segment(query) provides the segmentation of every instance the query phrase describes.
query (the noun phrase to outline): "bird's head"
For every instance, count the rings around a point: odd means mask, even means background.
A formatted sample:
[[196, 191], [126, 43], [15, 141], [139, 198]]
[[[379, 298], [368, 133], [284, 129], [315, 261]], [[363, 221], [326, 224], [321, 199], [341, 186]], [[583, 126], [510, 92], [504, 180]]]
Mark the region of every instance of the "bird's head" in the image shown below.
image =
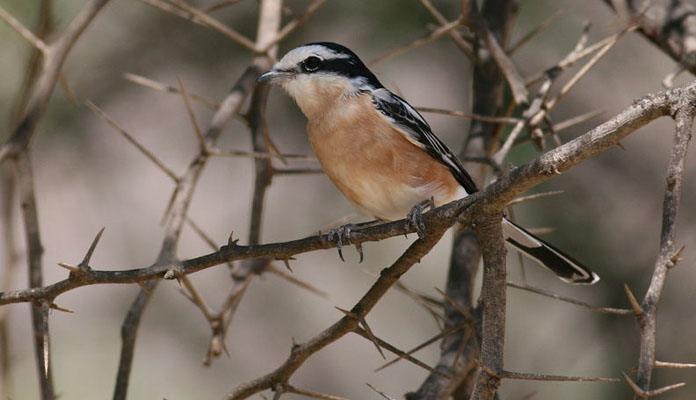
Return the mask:
[[365, 65], [356, 54], [344, 46], [334, 43], [322, 42], [303, 45], [288, 52], [270, 70], [259, 77], [258, 81], [264, 83], [278, 84], [284, 88], [290, 96], [294, 98], [304, 113], [309, 116], [343, 97], [368, 90], [374, 90], [383, 87], [377, 78]]

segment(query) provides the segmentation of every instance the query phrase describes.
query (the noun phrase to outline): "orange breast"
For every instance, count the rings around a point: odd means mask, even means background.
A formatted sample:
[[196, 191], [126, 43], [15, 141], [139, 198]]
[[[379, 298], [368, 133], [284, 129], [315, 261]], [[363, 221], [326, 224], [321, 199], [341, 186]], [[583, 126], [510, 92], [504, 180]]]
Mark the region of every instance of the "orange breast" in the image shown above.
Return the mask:
[[437, 206], [463, 196], [464, 192], [446, 167], [408, 140], [378, 113], [372, 104], [368, 95], [358, 95], [335, 104], [321, 116], [311, 119], [308, 128], [310, 142], [325, 172], [342, 193], [353, 203], [367, 213], [377, 218], [391, 220], [403, 218], [414, 205], [433, 196]]

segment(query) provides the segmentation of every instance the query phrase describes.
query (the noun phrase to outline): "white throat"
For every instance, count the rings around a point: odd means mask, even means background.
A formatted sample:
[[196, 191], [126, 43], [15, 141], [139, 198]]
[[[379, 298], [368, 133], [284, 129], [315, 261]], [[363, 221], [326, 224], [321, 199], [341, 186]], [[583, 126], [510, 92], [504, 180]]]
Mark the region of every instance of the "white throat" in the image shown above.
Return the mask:
[[295, 77], [281, 84], [286, 91], [296, 102], [307, 118], [311, 119], [320, 115], [328, 110], [342, 100], [358, 93], [358, 90], [348, 78], [336, 75], [308, 75], [300, 74]]

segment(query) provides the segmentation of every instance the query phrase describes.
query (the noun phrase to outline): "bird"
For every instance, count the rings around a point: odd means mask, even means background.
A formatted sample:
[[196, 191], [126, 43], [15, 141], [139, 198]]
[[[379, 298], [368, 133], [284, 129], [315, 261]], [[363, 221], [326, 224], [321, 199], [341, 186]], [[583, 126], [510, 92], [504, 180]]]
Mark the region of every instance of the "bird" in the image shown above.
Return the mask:
[[[353, 51], [340, 44], [329, 42], [315, 42], [299, 46], [289, 51], [257, 79], [259, 83], [277, 85], [283, 88], [299, 107], [307, 119], [307, 131], [310, 144], [323, 170], [341, 193], [357, 208], [380, 221], [391, 221], [406, 218], [415, 226], [419, 236], [425, 235], [420, 214], [429, 207], [436, 207], [465, 197], [479, 190], [460, 161], [444, 143], [434, 134], [429, 124], [418, 111], [405, 100], [385, 87]], [[563, 281], [575, 284], [593, 284], [599, 280], [598, 275], [565, 253], [504, 217], [502, 224], [506, 242], [542, 266], [553, 272]], [[349, 224], [330, 233], [329, 237], [337, 235], [339, 254], [342, 236], [348, 236], [354, 225]]]

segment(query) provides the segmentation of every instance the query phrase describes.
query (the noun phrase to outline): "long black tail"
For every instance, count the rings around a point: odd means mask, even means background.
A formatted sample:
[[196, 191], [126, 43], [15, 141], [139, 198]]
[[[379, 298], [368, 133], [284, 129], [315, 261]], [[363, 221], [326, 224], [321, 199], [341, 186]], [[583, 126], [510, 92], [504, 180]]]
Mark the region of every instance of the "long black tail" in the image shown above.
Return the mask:
[[507, 242], [517, 249], [523, 254], [553, 272], [563, 281], [574, 284], [593, 284], [599, 281], [599, 276], [580, 263], [548, 243], [530, 233], [506, 218], [503, 221], [503, 231]]

